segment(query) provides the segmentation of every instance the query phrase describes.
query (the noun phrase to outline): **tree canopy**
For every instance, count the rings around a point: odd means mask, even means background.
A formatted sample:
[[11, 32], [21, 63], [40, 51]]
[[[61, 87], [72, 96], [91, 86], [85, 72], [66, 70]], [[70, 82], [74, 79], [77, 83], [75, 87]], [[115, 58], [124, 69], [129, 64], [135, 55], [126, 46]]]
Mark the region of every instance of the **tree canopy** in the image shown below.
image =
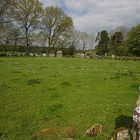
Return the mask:
[[126, 41], [129, 51], [130, 54], [131, 52], [131, 54], [140, 56], [140, 24], [132, 28], [131, 29], [128, 33], [128, 37]]
[[36, 25], [39, 21], [41, 14], [42, 10], [42, 6], [40, 2], [37, 0], [19, 0], [15, 2], [13, 6], [14, 6], [13, 11], [14, 15], [13, 16], [14, 18], [23, 30], [24, 32], [24, 41], [27, 47], [27, 52], [29, 51], [28, 49], [30, 38], [30, 32], [32, 27]]
[[110, 39], [106, 30], [101, 31], [100, 34], [99, 32], [97, 37], [99, 41], [99, 42], [97, 46], [96, 45], [97, 53], [97, 54], [102, 55], [103, 55], [108, 52], [109, 47], [109, 43]]
[[48, 47], [53, 47], [57, 45], [55, 44], [59, 45], [58, 43], [64, 40], [68, 33], [72, 31], [73, 27], [73, 22], [71, 18], [72, 17], [67, 16], [62, 9], [61, 9], [57, 7], [51, 7], [53, 6], [45, 8], [42, 21], [43, 33], [45, 38], [44, 38], [46, 41], [48, 45]]

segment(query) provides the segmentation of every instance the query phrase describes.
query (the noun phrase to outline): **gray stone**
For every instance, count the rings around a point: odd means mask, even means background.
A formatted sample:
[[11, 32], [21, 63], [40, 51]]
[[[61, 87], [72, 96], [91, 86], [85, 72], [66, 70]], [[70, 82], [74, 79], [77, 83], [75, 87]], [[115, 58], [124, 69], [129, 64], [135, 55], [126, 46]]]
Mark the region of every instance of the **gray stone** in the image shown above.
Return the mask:
[[85, 58], [85, 54], [81, 54], [80, 56], [81, 58]]
[[49, 54], [49, 57], [55, 57], [55, 54]]
[[44, 52], [43, 55], [45, 58], [47, 56]]
[[128, 129], [124, 129], [126, 130], [119, 131], [117, 134], [117, 140], [130, 140], [130, 137]]
[[34, 56], [33, 53], [30, 53], [30, 56]]
[[63, 52], [61, 51], [57, 51], [57, 57], [59, 58], [63, 57]]

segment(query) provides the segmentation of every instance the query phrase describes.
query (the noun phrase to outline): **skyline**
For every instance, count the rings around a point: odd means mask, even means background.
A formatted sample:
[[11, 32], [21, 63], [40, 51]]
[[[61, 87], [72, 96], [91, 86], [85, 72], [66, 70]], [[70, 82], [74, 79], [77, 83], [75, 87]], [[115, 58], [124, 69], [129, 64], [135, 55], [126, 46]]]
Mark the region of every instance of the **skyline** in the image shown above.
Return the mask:
[[93, 33], [95, 34], [99, 31], [103, 30], [104, 29], [109, 30], [109, 31], [114, 29], [119, 26], [125, 26], [130, 27], [135, 26], [135, 25], [140, 23], [140, 1], [136, 0], [130, 1], [132, 0], [117, 0], [112, 2], [112, 0], [76, 0], [78, 1], [72, 0], [40, 0], [41, 3], [45, 6], [57, 6], [63, 9], [66, 14], [71, 17], [72, 17], [74, 24], [75, 28], [78, 30], [89, 33]]

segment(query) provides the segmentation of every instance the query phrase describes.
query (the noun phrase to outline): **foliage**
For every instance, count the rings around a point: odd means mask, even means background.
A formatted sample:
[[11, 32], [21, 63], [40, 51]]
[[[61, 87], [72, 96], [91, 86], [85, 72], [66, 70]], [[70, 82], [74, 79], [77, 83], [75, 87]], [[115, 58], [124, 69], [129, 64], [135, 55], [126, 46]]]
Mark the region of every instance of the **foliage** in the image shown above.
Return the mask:
[[42, 20], [43, 28], [42, 26], [43, 30], [44, 38], [46, 41], [48, 47], [53, 47], [53, 48], [57, 45], [58, 47], [58, 43], [64, 40], [66, 35], [72, 30], [73, 26], [73, 22], [71, 18], [72, 17], [69, 17], [65, 14], [63, 10], [57, 7], [51, 7], [53, 6], [45, 8], [44, 12], [44, 16]]
[[16, 0], [13, 6], [13, 11], [14, 15], [13, 16], [16, 21], [20, 24], [21, 28], [23, 28], [24, 34], [24, 40], [27, 47], [27, 53], [29, 52], [28, 47], [30, 44], [29, 45], [30, 39], [30, 31], [33, 27], [34, 26], [38, 24], [40, 16], [42, 11], [42, 7], [41, 3], [37, 0], [18, 0], [17, 2]]
[[98, 56], [99, 55], [103, 55], [108, 52], [109, 46], [109, 42], [110, 40], [108, 34], [106, 30], [104, 30], [100, 32], [99, 37], [99, 42], [97, 46], [96, 47]]
[[115, 32], [111, 37], [111, 41], [110, 45], [111, 43], [110, 49], [111, 53], [116, 55], [119, 56], [123, 56], [127, 55], [127, 47], [125, 45], [123, 34], [122, 32]]
[[120, 45], [123, 45], [123, 36], [122, 32], [115, 32], [111, 37], [111, 44], [113, 48], [114, 46], [114, 48]]
[[126, 41], [127, 46], [129, 49], [129, 53], [133, 54], [134, 55], [140, 56], [140, 24], [134, 27], [129, 31], [127, 40]]
[[112, 34], [111, 39], [109, 39], [107, 31], [101, 31], [101, 33], [98, 33], [96, 40], [97, 42], [98, 40], [98, 45], [96, 47], [96, 51], [98, 55], [104, 55], [106, 54], [111, 55], [113, 54], [119, 56], [124, 56], [128, 55], [128, 49], [125, 44], [125, 39], [124, 41], [123, 33], [121, 32], [116, 32]]

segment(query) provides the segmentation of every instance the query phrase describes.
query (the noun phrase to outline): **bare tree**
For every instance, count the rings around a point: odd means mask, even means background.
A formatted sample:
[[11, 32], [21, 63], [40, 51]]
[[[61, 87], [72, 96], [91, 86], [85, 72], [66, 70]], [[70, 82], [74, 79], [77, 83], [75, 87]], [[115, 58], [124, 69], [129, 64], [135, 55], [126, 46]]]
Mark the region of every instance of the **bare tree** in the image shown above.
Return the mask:
[[80, 47], [79, 45], [80, 48], [83, 52], [84, 54], [85, 52], [88, 41], [87, 38], [88, 40], [88, 34], [85, 32], [80, 32], [80, 36], [79, 43]]
[[70, 35], [69, 38], [69, 42], [70, 46], [76, 46], [80, 38], [80, 32], [76, 30], [73, 30]]
[[86, 33], [87, 32], [80, 32], [79, 30], [78, 34], [79, 38], [77, 44], [76, 45], [77, 49], [79, 49], [83, 51], [83, 53], [85, 53], [87, 49], [88, 50], [96, 48], [95, 47], [95, 39], [94, 35]]
[[68, 48], [72, 46], [76, 47], [78, 42], [79, 42], [80, 32], [74, 29], [72, 31], [65, 34], [65, 36], [62, 36], [64, 37], [60, 39], [59, 42], [62, 47]]
[[4, 27], [0, 29], [0, 45], [4, 46], [3, 47], [3, 50], [6, 56], [8, 48], [8, 47], [11, 43], [11, 35], [12, 31], [10, 27], [5, 25], [2, 26]]
[[0, 27], [2, 28], [4, 17], [7, 12], [9, 7], [10, 7], [11, 1], [12, 0], [0, 0]]
[[6, 10], [8, 7], [10, 3], [10, 0], [0, 0], [0, 17], [4, 15], [3, 14], [7, 11]]

